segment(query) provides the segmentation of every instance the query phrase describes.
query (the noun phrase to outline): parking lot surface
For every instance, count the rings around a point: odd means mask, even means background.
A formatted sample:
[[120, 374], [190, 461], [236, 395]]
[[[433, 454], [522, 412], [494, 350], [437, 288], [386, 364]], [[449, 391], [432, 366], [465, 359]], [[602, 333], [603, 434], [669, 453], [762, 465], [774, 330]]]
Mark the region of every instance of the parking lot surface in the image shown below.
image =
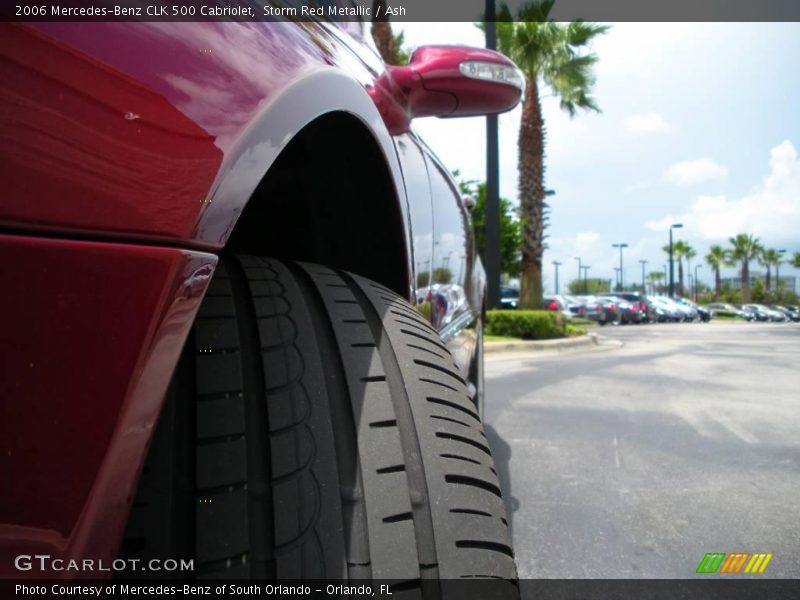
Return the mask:
[[766, 552], [774, 555], [763, 577], [800, 577], [800, 324], [710, 324], [646, 325], [599, 329], [606, 343], [593, 350], [566, 354], [504, 354], [487, 357], [487, 430], [506, 495], [520, 578], [691, 578], [706, 552]]

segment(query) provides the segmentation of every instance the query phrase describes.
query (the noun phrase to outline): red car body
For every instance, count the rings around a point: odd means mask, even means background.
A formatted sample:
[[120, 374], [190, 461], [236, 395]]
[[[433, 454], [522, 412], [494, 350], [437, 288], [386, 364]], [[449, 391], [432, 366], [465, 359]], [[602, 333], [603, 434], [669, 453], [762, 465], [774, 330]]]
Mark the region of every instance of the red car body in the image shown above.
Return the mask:
[[[383, 167], [382, 183], [389, 194], [369, 199], [392, 226], [379, 234], [392, 242], [386, 256], [360, 258], [357, 245], [331, 260], [338, 266], [378, 279], [409, 298], [431, 301], [430, 317], [466, 374], [476, 346], [475, 328], [484, 292], [483, 272], [472, 245], [468, 214], [449, 174], [401, 120], [419, 116], [404, 99], [407, 91], [388, 75], [359, 23], [286, 22], [266, 23], [118, 23], [6, 24], [0, 26], [0, 276], [0, 475], [7, 486], [0, 498], [0, 576], [26, 576], [12, 565], [19, 554], [111, 560], [115, 557], [145, 454], [169, 381], [220, 252], [228, 250], [260, 184], [286, 148], [312, 124], [333, 115], [365, 139]], [[325, 262], [325, 255], [310, 252], [293, 258]], [[342, 179], [363, 177], [357, 169], [341, 174]], [[406, 78], [423, 77], [405, 70]]]

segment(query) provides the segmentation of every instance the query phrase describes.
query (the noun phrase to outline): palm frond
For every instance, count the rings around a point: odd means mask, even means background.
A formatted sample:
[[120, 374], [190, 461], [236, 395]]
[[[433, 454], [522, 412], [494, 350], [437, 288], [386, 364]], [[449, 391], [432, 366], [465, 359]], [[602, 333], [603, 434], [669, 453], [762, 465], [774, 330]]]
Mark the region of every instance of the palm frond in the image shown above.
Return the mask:
[[594, 53], [580, 54], [579, 49], [587, 45], [593, 38], [606, 32], [609, 27], [578, 21], [564, 24], [551, 21], [549, 16], [555, 2], [549, 0], [544, 2], [534, 2], [523, 5], [517, 12], [517, 21], [508, 21], [511, 11], [505, 4], [500, 7], [497, 26], [498, 48], [515, 62], [525, 74], [529, 82], [541, 79], [560, 100], [561, 107], [572, 116], [579, 109], [599, 111], [599, 107], [591, 94], [595, 79], [593, 72], [597, 57]]
[[599, 111], [599, 107], [589, 93], [595, 82], [595, 78], [592, 71], [592, 67], [597, 62], [597, 57], [593, 55], [578, 56], [574, 55], [569, 57], [560, 57], [550, 63], [543, 75], [544, 80], [554, 91], [561, 100], [561, 107], [567, 111], [572, 117], [578, 108]]
[[611, 28], [609, 26], [583, 22], [584, 21], [572, 21], [565, 28], [564, 34], [568, 44], [574, 47], [580, 47], [589, 43], [593, 38], [606, 32]]
[[755, 257], [760, 253], [762, 247], [759, 239], [749, 234], [739, 234], [728, 239], [731, 245], [731, 256], [737, 260], [750, 260]]
[[718, 269], [733, 266], [733, 263], [730, 254], [728, 250], [719, 245], [712, 245], [709, 249], [709, 253], [704, 257], [707, 263], [714, 268]]

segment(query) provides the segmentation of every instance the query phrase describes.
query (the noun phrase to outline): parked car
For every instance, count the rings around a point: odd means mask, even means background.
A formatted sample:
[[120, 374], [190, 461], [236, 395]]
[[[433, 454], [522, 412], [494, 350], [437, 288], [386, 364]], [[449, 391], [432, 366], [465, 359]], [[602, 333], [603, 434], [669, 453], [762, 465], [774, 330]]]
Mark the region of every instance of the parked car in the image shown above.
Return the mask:
[[604, 303], [605, 298], [590, 296], [581, 296], [580, 298], [583, 303], [584, 309], [584, 317], [601, 325], [604, 325], [618, 321], [616, 307], [613, 303], [608, 302]]
[[500, 292], [500, 301], [502, 309], [515, 309], [518, 307], [519, 299], [519, 290], [511, 287], [501, 287]]
[[751, 304], [746, 305], [734, 305], [742, 310], [746, 311], [753, 316], [754, 320], [762, 322], [772, 321], [772, 317], [770, 313], [765, 310], [757, 305]]
[[586, 316], [586, 307], [585, 302], [582, 297], [577, 296], [565, 295], [564, 298], [566, 300], [568, 309], [573, 315], [578, 317], [585, 318]]
[[545, 309], [548, 310], [560, 312], [566, 319], [571, 320], [575, 315], [569, 307], [570, 301], [564, 295], [543, 295], [543, 304]]
[[706, 305], [706, 309], [710, 311], [713, 316], [727, 316], [739, 318], [749, 321], [755, 320], [753, 313], [743, 310], [731, 304], [723, 303], [711, 303]]
[[[411, 129], [413, 118], [495, 114], [518, 104], [525, 78], [511, 61], [495, 51], [459, 46], [419, 46], [404, 66], [383, 66], [365, 23], [304, 17], [302, 22], [10, 23], [0, 24], [0, 181], [0, 257], [4, 282], [0, 311], [5, 316], [0, 352], [0, 471], [2, 478], [0, 577], [17, 576], [13, 556], [43, 554], [66, 560], [191, 558], [197, 577], [319, 579], [517, 578], [499, 485], [481, 422], [483, 380], [481, 335], [485, 274], [475, 251], [467, 205], [447, 169]], [[24, 573], [35, 580], [63, 574], [34, 570]]]
[[654, 302], [651, 302], [650, 305], [652, 313], [652, 322], [661, 323], [669, 322], [673, 320], [668, 311], [664, 307], [659, 305]]
[[618, 297], [632, 304], [637, 305], [642, 315], [642, 320], [648, 322], [657, 320], [657, 315], [654, 314], [653, 307], [646, 294], [639, 292], [609, 292], [602, 295], [610, 297]]
[[679, 322], [687, 320], [687, 311], [681, 306], [665, 296], [651, 296], [650, 299], [655, 308], [661, 311], [664, 314], [658, 316], [667, 322]]
[[696, 305], [696, 309], [699, 317], [702, 322], [709, 322], [713, 318], [713, 314], [707, 309], [701, 305]]
[[619, 325], [621, 322], [620, 312], [616, 302], [612, 299], [608, 297], [601, 297], [599, 296], [594, 299], [600, 306], [602, 310], [598, 310], [598, 321], [600, 325], [604, 325], [608, 324]]
[[617, 308], [618, 324], [627, 324], [632, 323], [637, 324], [642, 322], [644, 318], [639, 306], [638, 303], [632, 303], [622, 298], [615, 296], [602, 296]]
[[694, 303], [687, 299], [676, 296], [676, 297], [667, 299], [672, 302], [684, 313], [684, 322], [692, 322], [699, 319], [699, 313]]
[[638, 324], [645, 321], [645, 313], [641, 308], [639, 304], [635, 302], [630, 302], [620, 298], [617, 303], [618, 306], [621, 312], [621, 324], [629, 323]]
[[692, 301], [685, 298], [676, 298], [675, 301], [680, 305], [687, 308], [694, 313], [694, 318], [696, 318], [703, 322], [709, 322], [712, 316], [710, 311], [697, 304]]
[[783, 307], [788, 313], [792, 315], [791, 320], [796, 321], [800, 320], [800, 307], [796, 306], [784, 305]]
[[752, 304], [747, 306], [752, 306], [767, 315], [770, 322], [782, 322], [788, 320], [787, 316], [783, 312], [773, 309], [762, 304]]
[[784, 315], [785, 319], [788, 321], [800, 321], [800, 313], [791, 310], [786, 307], [778, 305], [771, 305], [767, 308], [769, 308]]

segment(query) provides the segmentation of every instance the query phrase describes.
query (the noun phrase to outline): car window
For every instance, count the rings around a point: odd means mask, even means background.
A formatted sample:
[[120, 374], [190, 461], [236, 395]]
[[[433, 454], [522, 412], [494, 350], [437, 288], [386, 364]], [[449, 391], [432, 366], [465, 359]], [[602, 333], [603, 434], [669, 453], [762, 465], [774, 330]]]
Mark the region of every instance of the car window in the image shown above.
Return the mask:
[[418, 310], [429, 315], [430, 311], [428, 294], [431, 283], [433, 240], [433, 225], [429, 183], [426, 163], [422, 148], [418, 144], [413, 136], [405, 134], [395, 138], [397, 155], [400, 162], [407, 194], [409, 215], [411, 224], [415, 279], [415, 288], [418, 301]]
[[438, 329], [451, 324], [459, 325], [469, 312], [469, 304], [463, 300], [468, 297], [477, 306], [481, 301], [473, 295], [473, 270], [475, 253], [471, 235], [472, 224], [466, 211], [462, 205], [461, 196], [447, 171], [429, 154], [427, 160], [433, 218], [433, 266], [431, 277], [432, 283], [449, 294], [447, 305], [440, 311], [432, 311], [432, 325]]

